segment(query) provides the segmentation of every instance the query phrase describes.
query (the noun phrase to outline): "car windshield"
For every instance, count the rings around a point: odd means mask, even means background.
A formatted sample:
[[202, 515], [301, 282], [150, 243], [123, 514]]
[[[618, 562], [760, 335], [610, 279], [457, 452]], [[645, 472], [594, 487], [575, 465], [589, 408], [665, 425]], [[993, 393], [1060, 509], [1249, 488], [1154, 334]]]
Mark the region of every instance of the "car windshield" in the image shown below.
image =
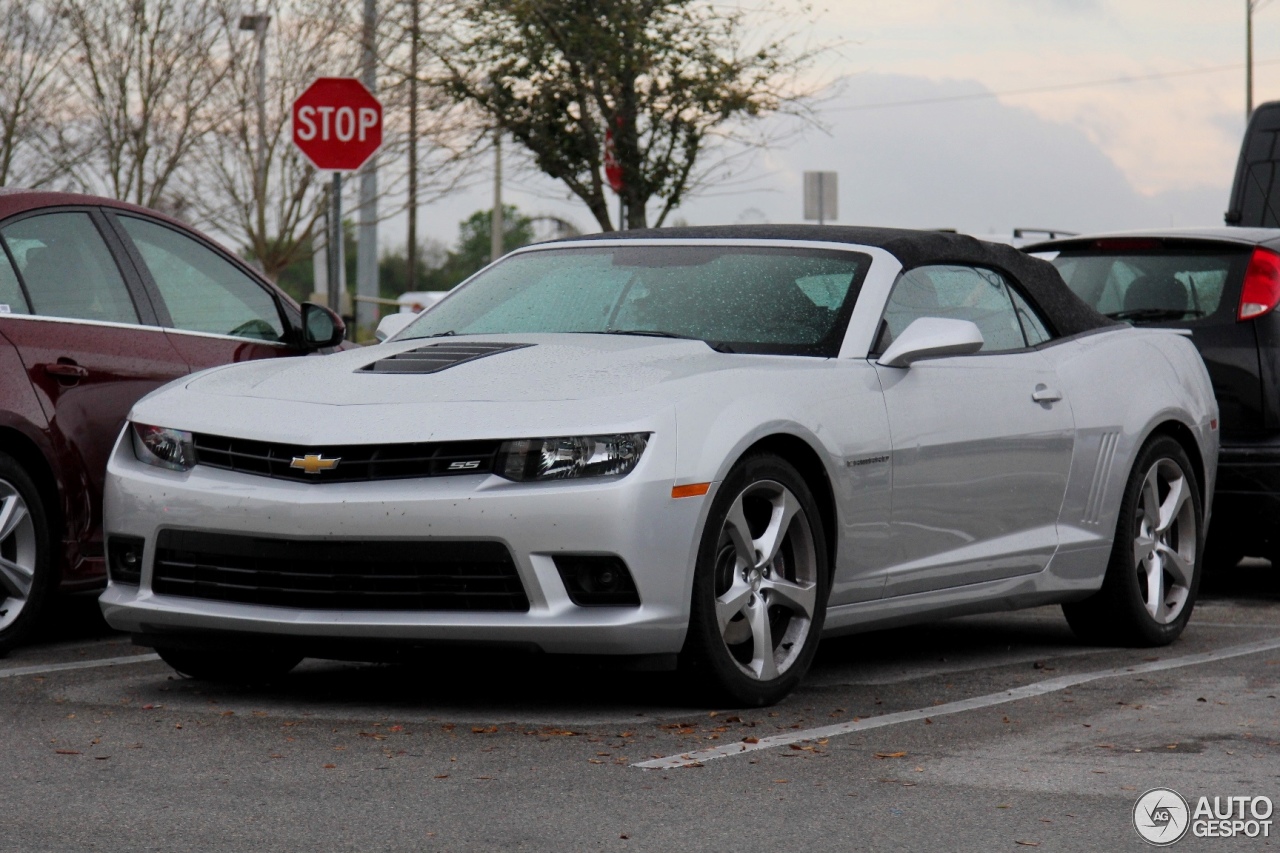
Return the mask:
[[1248, 258], [1248, 250], [1226, 251], [1216, 248], [1201, 251], [1178, 249], [1119, 252], [1110, 251], [1062, 252], [1053, 262], [1071, 290], [1100, 312], [1112, 318], [1136, 323], [1193, 321], [1213, 315], [1223, 303], [1224, 292], [1241, 277]]
[[514, 333], [575, 333], [648, 335], [702, 340], [722, 351], [829, 356], [836, 355], [870, 257], [857, 252], [783, 248], [650, 245], [548, 249], [516, 254], [478, 275], [398, 335], [397, 340], [435, 336]]

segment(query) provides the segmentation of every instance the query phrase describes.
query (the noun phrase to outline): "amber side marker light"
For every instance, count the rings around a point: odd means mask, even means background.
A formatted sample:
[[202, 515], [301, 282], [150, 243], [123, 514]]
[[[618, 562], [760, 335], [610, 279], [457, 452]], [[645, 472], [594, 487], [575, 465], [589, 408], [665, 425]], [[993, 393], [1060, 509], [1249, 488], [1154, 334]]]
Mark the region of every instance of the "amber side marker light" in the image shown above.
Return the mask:
[[674, 499], [707, 495], [711, 483], [699, 483], [694, 484], [675, 486], [672, 488], [671, 497]]

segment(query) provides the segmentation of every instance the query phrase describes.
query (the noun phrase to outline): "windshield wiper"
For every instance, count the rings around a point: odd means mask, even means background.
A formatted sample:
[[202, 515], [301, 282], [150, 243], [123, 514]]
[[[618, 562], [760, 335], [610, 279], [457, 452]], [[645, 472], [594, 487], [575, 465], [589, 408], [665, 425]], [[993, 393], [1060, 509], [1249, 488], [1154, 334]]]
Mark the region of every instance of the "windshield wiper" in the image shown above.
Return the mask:
[[1108, 313], [1104, 316], [1118, 320], [1131, 320], [1152, 322], [1161, 321], [1179, 320], [1189, 317], [1193, 318], [1203, 316], [1205, 312], [1196, 310], [1153, 308], [1144, 308], [1126, 310]]
[[734, 353], [735, 351], [728, 343], [712, 341], [662, 330], [649, 330], [611, 329], [605, 330], [604, 334], [646, 336], [688, 340], [700, 340], [715, 351], [723, 353]]
[[432, 338], [452, 336], [456, 336], [457, 332], [454, 330], [448, 330], [436, 333], [424, 337]]
[[680, 339], [694, 339], [689, 336], [661, 330], [633, 329], [609, 329], [604, 331], [605, 334], [622, 335], [647, 336]]

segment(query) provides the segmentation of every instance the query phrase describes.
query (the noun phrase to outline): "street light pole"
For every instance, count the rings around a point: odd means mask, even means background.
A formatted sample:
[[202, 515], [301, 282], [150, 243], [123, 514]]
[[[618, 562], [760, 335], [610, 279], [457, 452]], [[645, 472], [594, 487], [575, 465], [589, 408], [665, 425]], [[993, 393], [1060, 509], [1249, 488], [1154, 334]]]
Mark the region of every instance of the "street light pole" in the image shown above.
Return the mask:
[[242, 16], [238, 24], [241, 31], [254, 31], [257, 51], [256, 74], [256, 91], [257, 135], [254, 161], [254, 197], [258, 232], [264, 239], [266, 232], [266, 186], [267, 182], [266, 167], [266, 72], [267, 30], [272, 16], [266, 13], [260, 13], [256, 11]]

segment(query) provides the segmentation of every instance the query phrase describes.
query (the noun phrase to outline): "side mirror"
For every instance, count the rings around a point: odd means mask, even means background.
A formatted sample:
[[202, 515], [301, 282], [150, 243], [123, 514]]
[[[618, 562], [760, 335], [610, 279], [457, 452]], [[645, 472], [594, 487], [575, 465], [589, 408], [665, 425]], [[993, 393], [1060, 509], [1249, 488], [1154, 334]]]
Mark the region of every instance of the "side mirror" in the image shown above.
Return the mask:
[[394, 336], [411, 324], [420, 315], [410, 312], [396, 312], [382, 318], [375, 331], [375, 336], [380, 343]]
[[344, 340], [346, 328], [342, 318], [327, 307], [308, 302], [302, 304], [302, 334], [304, 344], [311, 349], [320, 349], [335, 346]]
[[984, 343], [983, 335], [972, 321], [929, 317], [922, 317], [912, 322], [878, 359], [877, 364], [888, 367], [906, 367], [922, 359], [971, 354], [979, 351]]

